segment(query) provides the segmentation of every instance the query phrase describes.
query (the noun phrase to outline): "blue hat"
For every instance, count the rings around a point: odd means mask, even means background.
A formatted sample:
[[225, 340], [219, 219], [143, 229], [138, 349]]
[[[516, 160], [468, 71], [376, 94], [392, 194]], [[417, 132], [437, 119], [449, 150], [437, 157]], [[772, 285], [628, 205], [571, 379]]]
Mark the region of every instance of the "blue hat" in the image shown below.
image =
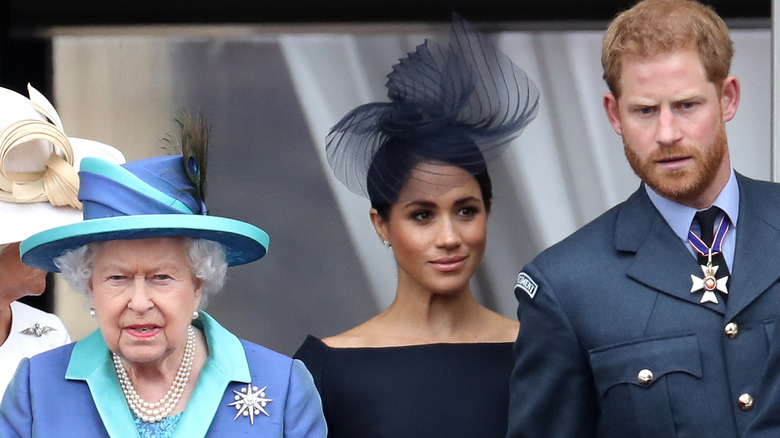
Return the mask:
[[260, 259], [267, 252], [269, 237], [265, 232], [250, 224], [232, 219], [206, 215], [206, 210], [186, 172], [181, 154], [132, 161], [121, 166], [101, 159], [88, 157], [82, 160], [79, 175], [80, 182], [79, 199], [82, 203], [84, 221], [47, 230], [31, 236], [21, 243], [20, 250], [23, 263], [36, 268], [54, 272], [59, 271], [52, 261], [66, 252], [92, 242], [116, 240], [167, 237], [185, 237], [206, 239], [221, 243], [225, 250], [228, 266], [234, 266]]

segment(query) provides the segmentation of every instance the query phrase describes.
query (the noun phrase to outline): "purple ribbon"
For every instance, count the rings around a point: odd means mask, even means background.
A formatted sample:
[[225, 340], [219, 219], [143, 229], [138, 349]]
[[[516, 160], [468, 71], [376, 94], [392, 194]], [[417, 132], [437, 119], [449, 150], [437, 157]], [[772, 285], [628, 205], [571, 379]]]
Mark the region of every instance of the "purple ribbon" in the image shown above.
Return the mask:
[[711, 246], [709, 246], [697, 235], [691, 230], [689, 230], [689, 237], [688, 241], [698, 253], [705, 257], [717, 254], [721, 251], [723, 242], [731, 224], [727, 219], [725, 214], [719, 223]]

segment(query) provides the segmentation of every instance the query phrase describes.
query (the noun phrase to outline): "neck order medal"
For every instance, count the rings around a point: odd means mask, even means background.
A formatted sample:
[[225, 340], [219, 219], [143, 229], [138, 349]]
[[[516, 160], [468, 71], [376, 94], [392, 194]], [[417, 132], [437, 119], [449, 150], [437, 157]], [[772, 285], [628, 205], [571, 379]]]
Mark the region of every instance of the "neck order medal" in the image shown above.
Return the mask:
[[726, 275], [720, 278], [716, 278], [716, 274], [720, 266], [712, 264], [712, 256], [721, 252], [722, 244], [730, 225], [728, 220], [724, 218], [719, 224], [711, 245], [705, 244], [701, 238], [692, 231], [689, 231], [689, 242], [697, 253], [707, 257], [707, 265], [700, 265], [703, 275], [701, 278], [695, 275], [691, 275], [692, 286], [690, 292], [695, 294], [699, 291], [703, 291], [700, 301], [700, 303], [705, 303], [709, 302], [715, 304], [719, 303], [715, 290], [726, 296], [728, 295], [727, 283], [730, 276]]

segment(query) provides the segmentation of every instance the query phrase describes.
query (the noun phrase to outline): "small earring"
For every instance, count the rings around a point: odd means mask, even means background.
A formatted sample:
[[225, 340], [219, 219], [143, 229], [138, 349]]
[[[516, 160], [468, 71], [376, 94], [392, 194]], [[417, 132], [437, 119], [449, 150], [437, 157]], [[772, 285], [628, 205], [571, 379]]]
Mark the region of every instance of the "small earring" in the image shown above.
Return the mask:
[[390, 246], [390, 242], [387, 240], [383, 240], [383, 244], [385, 248], [389, 248]]
[[92, 318], [96, 318], [96, 312], [94, 308], [90, 308], [89, 313], [90, 317]]
[[198, 318], [199, 316], [199, 312], [197, 311], [193, 311], [192, 318], [194, 320]]

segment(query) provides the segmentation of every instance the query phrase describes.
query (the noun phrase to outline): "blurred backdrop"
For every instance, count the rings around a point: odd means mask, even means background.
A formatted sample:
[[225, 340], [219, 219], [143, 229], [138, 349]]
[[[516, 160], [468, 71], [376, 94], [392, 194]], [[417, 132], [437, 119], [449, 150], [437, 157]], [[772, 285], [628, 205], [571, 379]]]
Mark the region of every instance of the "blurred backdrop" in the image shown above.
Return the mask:
[[[381, 22], [203, 25], [48, 26], [45, 30], [46, 72], [35, 86], [49, 92], [70, 135], [98, 140], [116, 146], [131, 160], [164, 153], [162, 138], [175, 132], [172, 118], [183, 109], [202, 113], [211, 126], [207, 203], [212, 214], [246, 220], [267, 231], [271, 238], [269, 254], [257, 263], [231, 268], [225, 290], [205, 309], [238, 335], [291, 355], [307, 334], [330, 336], [368, 319], [390, 303], [395, 289], [395, 266], [390, 250], [384, 248], [368, 222], [369, 201], [347, 191], [333, 178], [324, 158], [324, 139], [330, 127], [353, 107], [370, 101], [385, 101], [385, 76], [396, 61], [427, 38], [447, 41], [447, 21], [420, 22], [401, 19]], [[508, 317], [514, 315], [513, 287], [518, 270], [535, 255], [629, 195], [640, 183], [624, 159], [621, 142], [605, 118], [600, 100], [606, 88], [601, 78], [600, 49], [603, 21], [568, 22], [475, 21], [476, 26], [491, 34], [501, 49], [528, 73], [541, 90], [540, 114], [500, 159], [490, 164], [495, 190], [486, 257], [473, 283], [479, 300]], [[736, 118], [727, 125], [734, 168], [749, 177], [770, 179], [771, 32], [768, 19], [729, 20], [736, 51], [732, 72], [742, 80], [742, 101]], [[56, 281], [55, 309], [77, 340], [94, 328], [78, 296]]]

